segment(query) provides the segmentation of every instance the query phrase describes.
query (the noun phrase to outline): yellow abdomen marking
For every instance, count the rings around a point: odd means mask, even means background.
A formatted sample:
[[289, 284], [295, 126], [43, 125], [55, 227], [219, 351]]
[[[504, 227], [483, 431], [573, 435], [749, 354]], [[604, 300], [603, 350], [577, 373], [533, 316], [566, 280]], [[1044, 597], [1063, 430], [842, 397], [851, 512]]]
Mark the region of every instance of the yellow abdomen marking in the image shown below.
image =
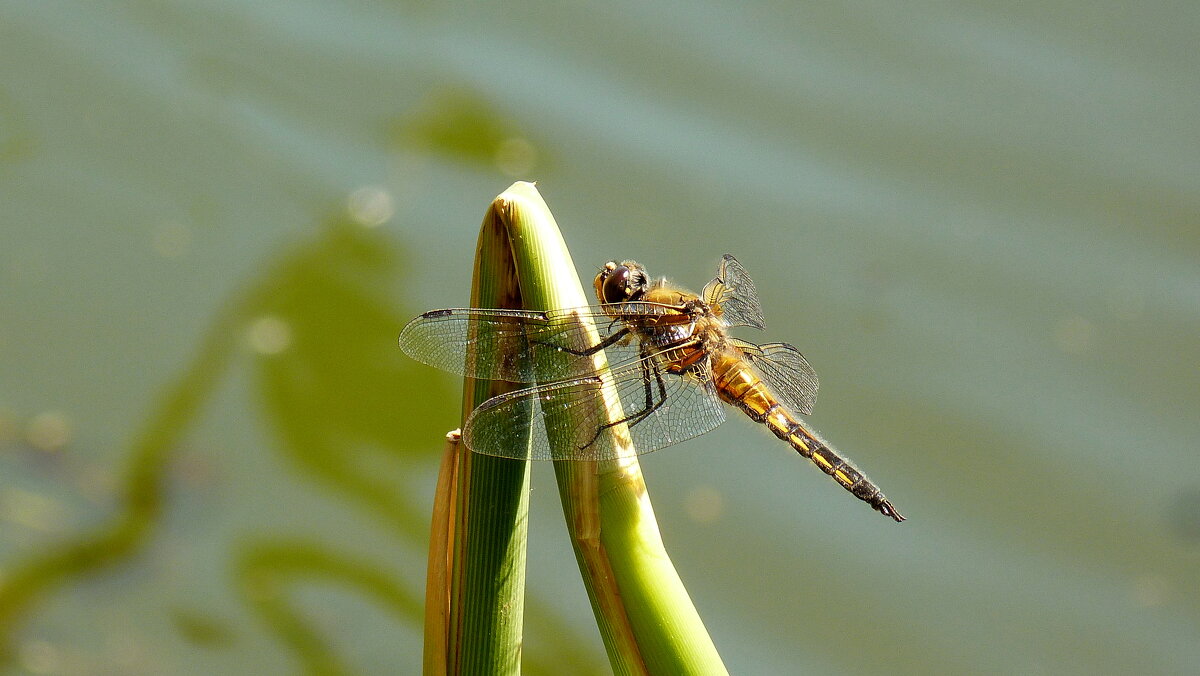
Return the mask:
[[791, 432], [794, 422], [791, 418], [781, 407], [776, 406], [770, 409], [764, 420], [768, 427], [779, 437], [784, 438]]

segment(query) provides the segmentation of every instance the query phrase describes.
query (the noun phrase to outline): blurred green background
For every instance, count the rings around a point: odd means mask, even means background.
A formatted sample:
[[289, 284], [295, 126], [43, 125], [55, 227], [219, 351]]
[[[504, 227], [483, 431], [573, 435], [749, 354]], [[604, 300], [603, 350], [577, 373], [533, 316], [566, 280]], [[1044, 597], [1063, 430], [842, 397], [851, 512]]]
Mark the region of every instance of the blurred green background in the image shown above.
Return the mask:
[[[515, 179], [538, 180], [586, 280], [606, 259], [633, 258], [698, 290], [726, 251], [736, 254], [758, 282], [769, 338], [800, 345], [823, 379], [813, 423], [875, 479], [910, 521], [898, 526], [865, 507], [765, 432], [742, 419], [642, 462], [667, 547], [733, 674], [1175, 674], [1200, 670], [1200, 49], [1200, 6], [1193, 2], [931, 3], [511, 3], [505, 8], [378, 0], [62, 2], [0, 1], [0, 656], [13, 674], [418, 673], [428, 512], [442, 433], [458, 424], [459, 386], [453, 378], [407, 361], [394, 346], [401, 325], [420, 310], [465, 304], [476, 232], [489, 201]], [[534, 471], [525, 662], [527, 674], [607, 673], [607, 664], [567, 539], [549, 465]]]

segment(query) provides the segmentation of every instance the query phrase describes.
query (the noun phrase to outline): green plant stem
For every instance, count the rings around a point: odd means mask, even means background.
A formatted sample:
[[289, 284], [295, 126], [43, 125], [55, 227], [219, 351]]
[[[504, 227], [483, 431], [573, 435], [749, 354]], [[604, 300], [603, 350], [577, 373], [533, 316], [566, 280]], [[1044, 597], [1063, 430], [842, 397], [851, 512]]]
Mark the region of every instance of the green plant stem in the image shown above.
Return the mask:
[[[425, 653], [426, 673], [471, 674], [520, 674], [529, 481], [529, 463], [463, 452], [454, 454], [455, 496], [448, 524], [451, 537], [445, 575], [447, 607], [444, 637], [426, 636], [427, 646], [445, 645], [445, 658]], [[521, 308], [525, 306], [514, 260], [514, 241], [503, 195], [494, 200], [483, 221], [476, 254], [470, 304], [475, 307]], [[513, 387], [505, 382], [467, 379], [464, 384], [463, 419], [479, 404]]]

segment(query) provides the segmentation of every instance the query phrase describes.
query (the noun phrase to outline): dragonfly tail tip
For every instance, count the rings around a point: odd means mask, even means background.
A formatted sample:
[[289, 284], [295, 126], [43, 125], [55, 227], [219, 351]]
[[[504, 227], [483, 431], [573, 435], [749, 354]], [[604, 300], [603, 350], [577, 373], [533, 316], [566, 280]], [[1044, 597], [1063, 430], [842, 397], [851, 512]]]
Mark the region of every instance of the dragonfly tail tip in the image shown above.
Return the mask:
[[896, 522], [900, 523], [906, 520], [906, 517], [900, 514], [893, 505], [889, 501], [885, 499], [876, 507], [882, 514], [891, 518]]

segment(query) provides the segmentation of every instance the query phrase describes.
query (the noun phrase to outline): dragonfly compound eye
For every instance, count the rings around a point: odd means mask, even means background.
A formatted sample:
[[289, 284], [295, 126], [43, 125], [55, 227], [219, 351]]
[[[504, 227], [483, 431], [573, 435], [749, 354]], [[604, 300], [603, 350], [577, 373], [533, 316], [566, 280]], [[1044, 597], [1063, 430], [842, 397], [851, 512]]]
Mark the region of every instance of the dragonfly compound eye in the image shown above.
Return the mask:
[[629, 293], [629, 284], [631, 275], [631, 271], [627, 266], [621, 265], [613, 269], [604, 280], [602, 290], [604, 303], [619, 303], [628, 299]]

